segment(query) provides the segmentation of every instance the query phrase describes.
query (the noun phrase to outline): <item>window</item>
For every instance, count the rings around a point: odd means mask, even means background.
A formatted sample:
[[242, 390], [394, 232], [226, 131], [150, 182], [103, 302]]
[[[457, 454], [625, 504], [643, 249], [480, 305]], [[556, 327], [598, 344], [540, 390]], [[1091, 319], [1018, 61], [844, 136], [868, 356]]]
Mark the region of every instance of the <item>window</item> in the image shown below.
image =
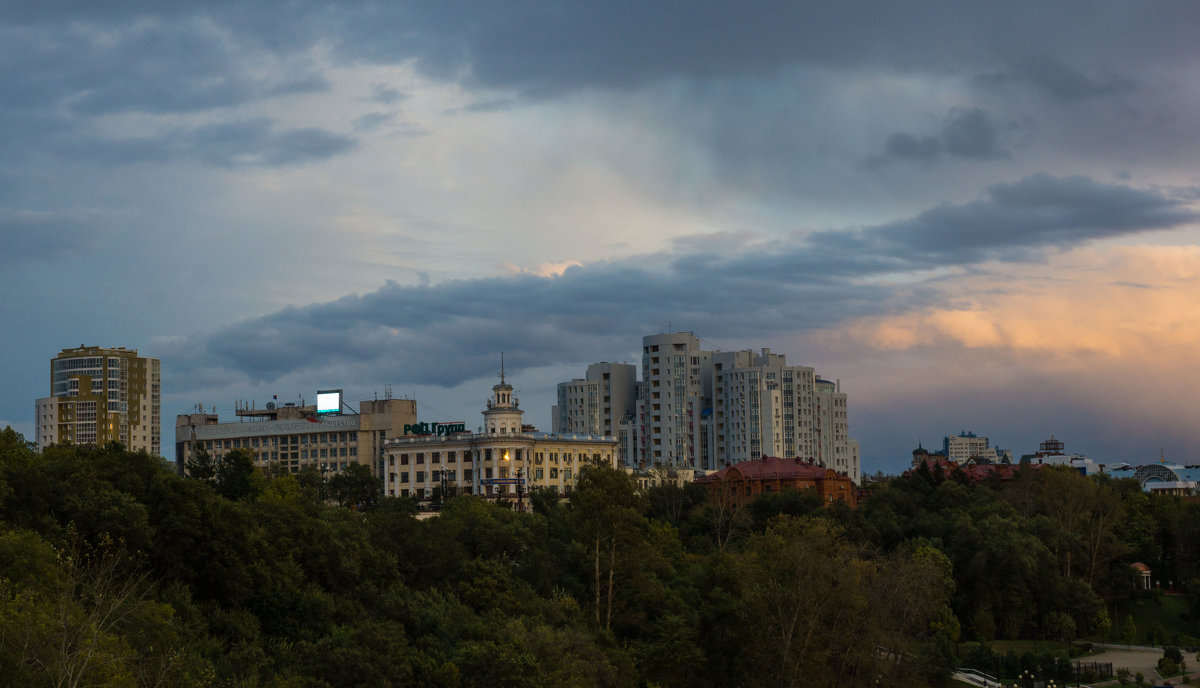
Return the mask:
[[553, 467], [549, 469], [550, 471], [550, 478], [553, 479], [557, 479], [558, 475], [558, 469]]
[[456, 463], [456, 451], [448, 451], [447, 454], [447, 463]]
[[409, 455], [403, 452], [400, 456], [400, 465], [409, 465]]
[[417, 482], [425, 482], [425, 471], [417, 471], [415, 474]]
[[422, 453], [417, 453], [415, 457], [415, 463], [418, 464], [424, 464], [424, 454]]
[[436, 464], [440, 464], [440, 452], [431, 452], [431, 463]]

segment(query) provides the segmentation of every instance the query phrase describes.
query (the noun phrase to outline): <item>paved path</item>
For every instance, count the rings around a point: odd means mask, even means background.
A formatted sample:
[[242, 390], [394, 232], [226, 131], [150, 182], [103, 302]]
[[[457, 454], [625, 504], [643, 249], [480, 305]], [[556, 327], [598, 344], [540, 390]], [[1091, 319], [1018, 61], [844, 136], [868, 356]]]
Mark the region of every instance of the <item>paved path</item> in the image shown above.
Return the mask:
[[[1097, 643], [1092, 643], [1093, 647], [1104, 649], [1098, 654], [1078, 659], [1082, 661], [1112, 662], [1114, 674], [1122, 667], [1128, 668], [1132, 674], [1142, 671], [1146, 682], [1152, 685], [1160, 683], [1156, 670], [1158, 661], [1163, 655], [1162, 647], [1137, 646]], [[1194, 657], [1188, 657], [1185, 653], [1185, 660], [1188, 660], [1189, 669], [1188, 673], [1191, 681], [1196, 681], [1197, 674], [1191, 670], [1195, 668]], [[1174, 678], [1169, 680], [1171, 685], [1192, 685], [1179, 682], [1181, 678]], [[1120, 685], [1113, 681], [1109, 685]]]

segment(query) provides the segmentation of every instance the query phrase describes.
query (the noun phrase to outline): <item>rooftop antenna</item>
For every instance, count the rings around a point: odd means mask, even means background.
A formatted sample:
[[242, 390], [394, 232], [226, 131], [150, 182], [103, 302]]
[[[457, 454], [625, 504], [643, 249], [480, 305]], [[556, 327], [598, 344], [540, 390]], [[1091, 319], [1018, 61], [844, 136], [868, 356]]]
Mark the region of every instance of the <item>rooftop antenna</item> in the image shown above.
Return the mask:
[[392, 399], [392, 388], [391, 384], [385, 384], [385, 399], [388, 400]]

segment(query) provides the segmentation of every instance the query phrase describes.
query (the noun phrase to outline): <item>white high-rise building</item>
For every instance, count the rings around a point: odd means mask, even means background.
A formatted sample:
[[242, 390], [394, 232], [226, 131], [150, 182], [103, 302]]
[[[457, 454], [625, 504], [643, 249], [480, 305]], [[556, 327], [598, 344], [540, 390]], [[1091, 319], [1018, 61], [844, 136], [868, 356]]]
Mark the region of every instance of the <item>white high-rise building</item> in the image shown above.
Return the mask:
[[[630, 423], [636, 418], [637, 384], [637, 367], [630, 364], [602, 362], [588, 365], [585, 378], [559, 383], [557, 387], [558, 404], [552, 408], [552, 429], [554, 433], [599, 435], [623, 438], [631, 432]], [[623, 440], [620, 461], [625, 464], [634, 453], [624, 451], [626, 444]]]
[[701, 457], [709, 452], [701, 421], [707, 409], [711, 414], [712, 375], [711, 352], [701, 350], [699, 339], [689, 332], [645, 336], [643, 342], [641, 398], [638, 403], [638, 430], [640, 434], [639, 464], [645, 467], [660, 465], [697, 467], [703, 464]]
[[[636, 469], [663, 466], [716, 470], [733, 463], [769, 456], [808, 459], [859, 480], [861, 476], [858, 443], [848, 436], [847, 397], [839, 383], [820, 379], [812, 367], [787, 365], [786, 358], [765, 348], [760, 351], [707, 351], [700, 348], [700, 340], [689, 332], [646, 336], [643, 340], [642, 381], [639, 385], [636, 421], [623, 432], [619, 429], [626, 465]], [[559, 384], [559, 404], [554, 411], [554, 418], [582, 422], [598, 416], [589, 399], [594, 390], [585, 379]], [[555, 426], [560, 431], [583, 432], [584, 425]]]
[[714, 383], [714, 427], [716, 439], [713, 468], [720, 468], [729, 463], [757, 459], [764, 456], [816, 458], [813, 412], [815, 373], [811, 367], [786, 365], [785, 357], [764, 348], [759, 355], [751, 351], [713, 353]]

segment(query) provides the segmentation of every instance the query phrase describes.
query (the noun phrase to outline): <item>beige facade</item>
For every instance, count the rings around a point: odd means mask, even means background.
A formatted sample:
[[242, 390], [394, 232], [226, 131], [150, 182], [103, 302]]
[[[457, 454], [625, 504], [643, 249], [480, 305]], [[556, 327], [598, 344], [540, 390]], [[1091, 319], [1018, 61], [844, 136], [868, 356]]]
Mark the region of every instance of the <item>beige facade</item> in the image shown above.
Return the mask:
[[[446, 424], [420, 424], [418, 434], [391, 438], [386, 446], [382, 473], [385, 495], [429, 500], [439, 487], [443, 494], [467, 494], [496, 497], [503, 495], [517, 496], [519, 488], [548, 487], [564, 492], [573, 487], [582, 467], [589, 464], [617, 465], [618, 439], [597, 434], [543, 433], [522, 424], [523, 411], [502, 375], [501, 383], [493, 387], [493, 395], [485, 408], [482, 432], [472, 433], [463, 431], [446, 433], [435, 431]], [[465, 423], [453, 424], [465, 428]]]
[[991, 460], [996, 456], [996, 452], [990, 450], [990, 443], [987, 437], [978, 436], [973, 432], [962, 431], [957, 435], [945, 436], [943, 444], [943, 450], [947, 459], [961, 464], [972, 458], [981, 457]]
[[195, 413], [177, 416], [175, 454], [177, 470], [184, 475], [187, 462], [194, 459], [198, 448], [202, 445], [211, 457], [218, 458], [237, 448], [250, 451], [258, 465], [275, 465], [294, 473], [309, 465], [325, 473], [337, 472], [352, 463], [367, 464], [379, 476], [384, 444], [392, 437], [402, 434], [407, 426], [415, 425], [417, 417], [416, 401], [406, 399], [362, 400], [358, 413], [318, 413], [314, 405], [274, 405], [261, 409], [239, 405], [234, 409], [239, 421], [221, 423], [217, 415], [199, 410]]
[[35, 431], [37, 445], [42, 449], [54, 444], [104, 444], [117, 441], [132, 451], [143, 451], [161, 457], [161, 372], [159, 359], [139, 356], [136, 349], [92, 347], [82, 346], [63, 350], [51, 360], [51, 396], [37, 400], [35, 404]]

